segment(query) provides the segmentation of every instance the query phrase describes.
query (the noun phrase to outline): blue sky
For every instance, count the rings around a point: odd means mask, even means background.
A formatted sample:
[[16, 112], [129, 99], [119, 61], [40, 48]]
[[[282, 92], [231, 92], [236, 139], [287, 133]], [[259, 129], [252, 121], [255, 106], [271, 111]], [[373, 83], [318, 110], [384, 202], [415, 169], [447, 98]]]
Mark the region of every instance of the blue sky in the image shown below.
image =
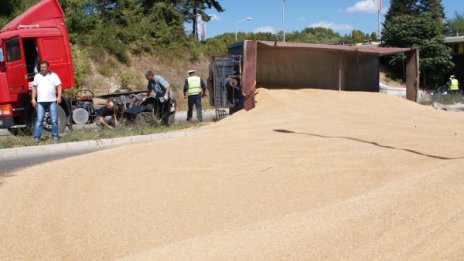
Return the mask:
[[[309, 26], [319, 26], [332, 28], [343, 35], [350, 32], [354, 28], [367, 33], [373, 32], [377, 32], [377, 10], [376, 4], [377, 0], [327, 0], [323, 1], [309, 0], [286, 0], [285, 5], [285, 14], [286, 18], [285, 26], [287, 32], [295, 31], [299, 31]], [[236, 22], [251, 16], [251, 21], [242, 22], [238, 26], [240, 32], [252, 32], [263, 31], [276, 32], [282, 30], [281, 13], [281, 0], [221, 0], [220, 3], [226, 11], [222, 13], [218, 13], [212, 10], [208, 13], [213, 16], [211, 21], [207, 25], [207, 36], [211, 37], [228, 32], [235, 32]], [[464, 0], [442, 0], [447, 17], [454, 17], [454, 12], [458, 10], [459, 14], [464, 12]], [[390, 0], [383, 0], [383, 9], [381, 21], [383, 22], [383, 14], [387, 11], [390, 4]]]

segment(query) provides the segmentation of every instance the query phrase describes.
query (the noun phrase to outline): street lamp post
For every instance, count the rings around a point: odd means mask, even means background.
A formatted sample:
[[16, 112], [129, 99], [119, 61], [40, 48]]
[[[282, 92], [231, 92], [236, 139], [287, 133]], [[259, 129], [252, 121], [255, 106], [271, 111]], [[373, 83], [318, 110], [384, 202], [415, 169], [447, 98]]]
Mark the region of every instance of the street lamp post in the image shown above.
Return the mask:
[[283, 37], [283, 42], [286, 42], [286, 38], [285, 25], [285, 4], [286, 0], [282, 0], [282, 21]]
[[246, 18], [237, 22], [236, 23], [236, 27], [235, 40], [238, 41], [238, 24], [243, 22], [253, 20], [251, 19], [253, 18], [250, 17]]
[[377, 38], [380, 39], [381, 39], [381, 30], [380, 15], [380, 11], [378, 11], [378, 19], [377, 17], [378, 22], [377, 20], [378, 25], [378, 29]]

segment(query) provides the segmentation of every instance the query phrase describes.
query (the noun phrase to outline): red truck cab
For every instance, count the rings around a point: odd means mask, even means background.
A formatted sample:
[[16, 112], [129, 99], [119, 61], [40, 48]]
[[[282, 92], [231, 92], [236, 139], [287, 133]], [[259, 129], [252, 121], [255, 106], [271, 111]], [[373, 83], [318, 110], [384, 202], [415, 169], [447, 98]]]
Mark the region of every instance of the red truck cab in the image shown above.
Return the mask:
[[[74, 88], [75, 82], [71, 51], [67, 29], [64, 20], [64, 13], [57, 0], [42, 0], [22, 14], [13, 20], [0, 30], [0, 128], [15, 129], [33, 126], [34, 110], [30, 102], [30, 84], [38, 70], [39, 61], [49, 61], [51, 70], [59, 76], [62, 82], [62, 89]], [[59, 110], [60, 115], [59, 119], [61, 129], [70, 120], [71, 108], [68, 100], [64, 99]]]

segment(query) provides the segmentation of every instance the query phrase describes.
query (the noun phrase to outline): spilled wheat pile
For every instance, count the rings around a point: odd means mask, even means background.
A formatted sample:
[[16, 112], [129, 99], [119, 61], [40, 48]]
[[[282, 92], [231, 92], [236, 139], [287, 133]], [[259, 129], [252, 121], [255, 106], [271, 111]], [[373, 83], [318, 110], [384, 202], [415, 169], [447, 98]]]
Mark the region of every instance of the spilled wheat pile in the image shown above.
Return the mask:
[[0, 187], [0, 257], [10, 260], [85, 260], [122, 258], [129, 260], [318, 260], [326, 259], [389, 260], [413, 259], [420, 260], [464, 260], [464, 114], [439, 111], [397, 98], [377, 93], [352, 93], [312, 90], [273, 90], [259, 89], [257, 109], [250, 112], [241, 112], [218, 123], [201, 129], [197, 136], [148, 144], [127, 146], [27, 168], [4, 178]]

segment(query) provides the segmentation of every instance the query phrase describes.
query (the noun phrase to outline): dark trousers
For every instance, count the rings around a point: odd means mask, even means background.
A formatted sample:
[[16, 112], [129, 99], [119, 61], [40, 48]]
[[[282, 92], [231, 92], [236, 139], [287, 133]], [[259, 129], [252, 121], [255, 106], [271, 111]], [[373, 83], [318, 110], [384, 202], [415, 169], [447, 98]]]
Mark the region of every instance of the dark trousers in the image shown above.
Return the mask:
[[199, 121], [202, 121], [202, 111], [201, 94], [197, 94], [199, 95], [192, 95], [188, 96], [188, 104], [187, 121], [190, 121], [192, 117], [193, 113], [193, 105], [195, 105], [197, 114], [197, 117]]

